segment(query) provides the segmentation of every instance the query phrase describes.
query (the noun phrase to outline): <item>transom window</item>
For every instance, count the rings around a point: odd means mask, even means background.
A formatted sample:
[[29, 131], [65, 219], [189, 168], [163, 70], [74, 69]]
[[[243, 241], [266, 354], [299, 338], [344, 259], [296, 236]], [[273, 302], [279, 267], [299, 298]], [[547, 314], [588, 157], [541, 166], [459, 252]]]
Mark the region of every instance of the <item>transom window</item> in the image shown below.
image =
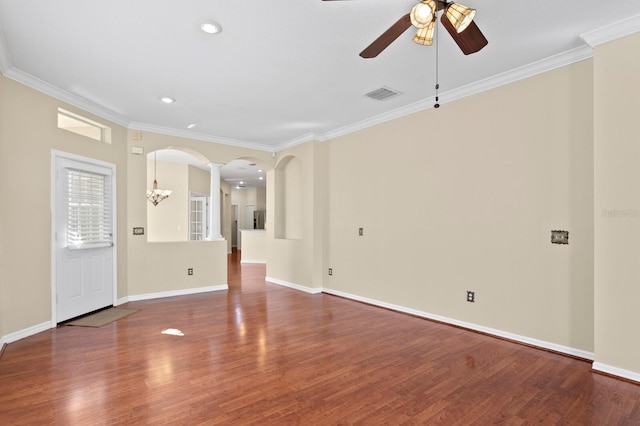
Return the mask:
[[89, 119], [58, 107], [58, 128], [66, 130], [95, 140], [107, 143], [111, 143], [111, 129], [108, 127]]

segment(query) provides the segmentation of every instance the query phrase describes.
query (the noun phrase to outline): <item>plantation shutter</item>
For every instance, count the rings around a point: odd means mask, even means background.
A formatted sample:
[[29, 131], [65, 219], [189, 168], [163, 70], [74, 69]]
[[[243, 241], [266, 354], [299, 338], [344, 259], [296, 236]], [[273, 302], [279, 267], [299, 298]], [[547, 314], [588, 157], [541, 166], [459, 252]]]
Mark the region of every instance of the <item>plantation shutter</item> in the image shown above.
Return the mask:
[[68, 186], [68, 207], [67, 244], [68, 248], [87, 248], [112, 246], [113, 223], [111, 202], [112, 198], [111, 177], [107, 175], [71, 169], [66, 169]]

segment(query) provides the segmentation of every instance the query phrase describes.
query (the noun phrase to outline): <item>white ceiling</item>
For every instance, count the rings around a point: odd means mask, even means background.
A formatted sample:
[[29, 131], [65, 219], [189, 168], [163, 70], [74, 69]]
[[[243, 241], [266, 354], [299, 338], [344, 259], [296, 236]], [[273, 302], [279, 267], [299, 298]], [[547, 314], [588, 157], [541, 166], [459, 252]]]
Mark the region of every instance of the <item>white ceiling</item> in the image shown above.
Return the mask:
[[[149, 130], [272, 151], [315, 138], [321, 140], [433, 105], [435, 77], [435, 48], [413, 44], [411, 28], [375, 59], [362, 59], [357, 54], [410, 9], [416, 0], [370, 0], [342, 1], [300, 0], [245, 1], [217, 0], [172, 1], [168, 0], [0, 0], [0, 68], [4, 75], [44, 91], [77, 106], [134, 129]], [[445, 31], [440, 31], [440, 102], [444, 106], [452, 100], [495, 85], [591, 56], [591, 49], [580, 36], [632, 16], [629, 32], [639, 31], [640, 0], [620, 0], [608, 3], [596, 0], [532, 1], [502, 0], [462, 0], [463, 4], [478, 9], [475, 21], [490, 43], [476, 55], [464, 56]], [[386, 101], [374, 101], [363, 95], [384, 86], [403, 93]], [[222, 34], [208, 35], [198, 29], [203, 20], [215, 20], [223, 26]], [[158, 101], [163, 95], [177, 99], [169, 106]]]
[[[220, 176], [222, 180], [228, 183], [235, 189], [242, 189], [254, 187], [266, 187], [266, 173], [258, 164], [242, 159], [237, 159], [225, 164], [221, 167]], [[201, 162], [195, 157], [183, 151], [171, 149], [161, 149], [147, 155], [147, 159], [152, 160], [157, 159], [157, 161], [164, 162], [187, 164], [209, 171], [209, 167]]]

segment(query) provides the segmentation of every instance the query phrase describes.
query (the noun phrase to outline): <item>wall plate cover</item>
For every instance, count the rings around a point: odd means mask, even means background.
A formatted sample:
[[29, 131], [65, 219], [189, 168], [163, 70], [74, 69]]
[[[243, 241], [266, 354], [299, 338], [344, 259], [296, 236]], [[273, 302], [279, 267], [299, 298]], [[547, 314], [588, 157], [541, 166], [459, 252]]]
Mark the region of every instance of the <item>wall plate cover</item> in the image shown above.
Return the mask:
[[556, 244], [568, 244], [569, 233], [568, 231], [556, 230], [552, 230], [551, 233], [551, 243]]
[[133, 230], [133, 235], [144, 235], [144, 227], [134, 227]]

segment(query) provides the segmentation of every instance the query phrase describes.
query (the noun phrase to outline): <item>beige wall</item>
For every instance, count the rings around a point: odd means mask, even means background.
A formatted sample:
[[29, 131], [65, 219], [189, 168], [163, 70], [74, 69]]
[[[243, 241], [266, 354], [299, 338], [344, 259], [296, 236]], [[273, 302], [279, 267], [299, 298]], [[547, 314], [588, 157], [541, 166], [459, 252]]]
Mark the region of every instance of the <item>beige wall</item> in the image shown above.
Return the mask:
[[[329, 264], [334, 274], [326, 280], [327, 288], [581, 350], [593, 352], [593, 234], [592, 61], [585, 61], [499, 88], [345, 136], [329, 142]], [[570, 231], [569, 246], [550, 244], [550, 231], [556, 229]], [[476, 303], [466, 303], [466, 290], [476, 291]], [[358, 227], [364, 227], [364, 236], [358, 236]]]
[[256, 188], [256, 209], [259, 210], [266, 210], [266, 187], [261, 187], [263, 188]]
[[[316, 229], [322, 224], [322, 196], [316, 192], [316, 180], [322, 177], [326, 169], [325, 157], [317, 154], [324, 149], [317, 146], [326, 143], [313, 141], [284, 150], [277, 154], [278, 168], [283, 169], [281, 162], [289, 164], [294, 157], [299, 165], [295, 191], [287, 191], [286, 174], [283, 170], [267, 172], [267, 224], [267, 277], [284, 282], [310, 288], [322, 288], [322, 275], [315, 273], [323, 266], [322, 250], [317, 250], [319, 244], [323, 244]], [[294, 238], [285, 238], [277, 233], [276, 220], [285, 220], [283, 215], [280, 219], [276, 218], [287, 206], [276, 200], [276, 191], [284, 191], [287, 195], [286, 203], [292, 203], [300, 208], [298, 218], [300, 230]]]
[[[115, 164], [117, 184], [117, 232], [118, 296], [126, 294], [127, 284], [127, 240], [126, 229], [127, 195], [126, 132], [124, 128], [59, 101], [4, 77], [0, 77], [2, 81], [2, 114], [1, 118], [2, 134], [0, 164], [0, 178], [3, 202], [2, 215], [2, 239], [5, 250], [2, 255], [4, 268], [0, 280], [3, 303], [1, 313], [4, 336], [51, 320], [52, 313], [51, 276], [51, 149], [58, 150]], [[106, 144], [57, 128], [57, 110], [59, 106], [112, 128], [112, 144]]]
[[195, 192], [209, 196], [210, 192], [210, 171], [189, 165], [188, 168], [188, 188], [190, 192]]
[[[6, 207], [5, 204], [5, 197], [0, 197], [0, 339], [5, 335], [4, 328], [4, 313], [7, 309], [4, 304], [4, 300], [3, 296], [4, 290], [4, 277], [6, 276], [4, 262], [5, 264], [5, 250], [4, 246], [7, 237], [4, 230], [5, 225], [4, 212]], [[0, 76], [0, 165], [4, 165], [3, 143], [4, 137], [4, 127], [2, 124], [4, 120], [3, 108], [4, 94], [4, 77]], [[8, 182], [8, 176], [5, 176], [3, 170], [0, 166], [0, 194], [6, 194], [8, 190], [5, 187], [5, 183]]]
[[[138, 296], [156, 293], [176, 292], [214, 286], [222, 286], [227, 284], [227, 250], [225, 241], [185, 241], [183, 242], [162, 242], [145, 244], [144, 249], [139, 251], [133, 251], [130, 256], [132, 286], [127, 296]], [[187, 272], [189, 268], [193, 268], [193, 275], [189, 276]]]
[[[227, 263], [228, 241], [195, 242], [185, 250], [182, 244], [192, 244], [191, 242], [183, 243], [156, 243], [148, 242], [146, 236], [134, 236], [128, 231], [128, 243], [130, 256], [128, 270], [128, 295], [141, 295], [169, 291], [189, 290], [196, 288], [227, 284]], [[210, 162], [223, 164], [238, 158], [246, 158], [261, 164], [267, 170], [273, 162], [269, 153], [260, 151], [148, 132], [129, 130], [127, 139], [129, 146], [142, 146], [147, 154], [158, 149], [180, 149], [193, 155], [205, 164]], [[128, 159], [128, 185], [129, 193], [127, 217], [129, 230], [134, 227], [147, 227], [146, 179], [147, 173], [146, 156], [129, 154]], [[194, 268], [194, 276], [187, 276], [187, 270], [190, 266]], [[223, 206], [223, 213], [229, 214], [230, 204]], [[223, 191], [229, 191], [228, 185], [220, 184]], [[223, 200], [230, 199], [230, 195], [223, 195]], [[141, 139], [133, 140], [134, 133]], [[197, 271], [204, 271], [202, 277]], [[155, 258], [160, 258], [163, 262], [158, 262]], [[194, 266], [194, 261], [201, 262]]]
[[283, 185], [283, 190], [279, 195], [283, 198], [282, 208], [284, 208], [284, 219], [281, 224], [283, 228], [283, 234], [285, 239], [297, 240], [302, 238], [302, 232], [304, 216], [303, 215], [303, 190], [302, 186], [303, 182], [303, 164], [299, 157], [292, 157], [282, 170], [280, 177], [284, 180]]
[[[636, 88], [640, 86], [640, 59], [630, 54], [640, 47], [639, 34], [597, 47], [594, 58], [463, 99], [325, 142], [310, 142], [278, 152], [275, 159], [265, 152], [147, 132], [128, 131], [5, 78], [0, 77], [0, 299], [0, 337], [43, 323], [51, 319], [50, 186], [51, 148], [116, 164], [118, 205], [118, 298], [226, 284], [226, 255], [230, 242], [232, 189], [223, 182], [223, 232], [228, 242], [149, 243], [146, 236], [132, 236], [132, 227], [147, 226], [147, 157], [129, 154], [131, 146], [143, 146], [146, 153], [165, 148], [183, 149], [205, 162], [226, 163], [237, 158], [251, 159], [267, 171], [266, 205], [268, 209], [266, 239], [267, 277], [311, 288], [334, 290], [593, 353], [597, 362], [640, 374], [640, 345], [634, 337], [639, 320], [634, 303], [640, 297], [638, 260], [640, 247], [640, 193], [637, 189], [640, 123], [635, 117], [640, 109]], [[290, 156], [299, 160], [298, 189], [291, 198], [301, 206], [300, 238], [274, 238], [277, 175], [273, 167]], [[113, 127], [112, 145], [102, 144], [56, 128], [56, 113], [58, 105]], [[569, 230], [569, 246], [550, 244], [551, 229]], [[476, 303], [465, 303], [465, 290], [476, 291]], [[194, 267], [194, 276], [186, 276], [187, 267]], [[327, 267], [333, 268], [334, 276], [327, 277]], [[134, 132], [143, 138], [133, 141]]]
[[637, 53], [640, 49], [640, 33], [597, 47], [594, 54], [595, 117], [595, 303], [595, 338], [596, 362], [634, 372], [640, 377], [640, 341], [637, 337], [640, 324], [640, 316], [637, 302], [640, 298], [640, 138], [640, 95], [640, 57]]
[[266, 263], [267, 256], [266, 247], [266, 230], [252, 230], [242, 230], [241, 233], [242, 246], [241, 253], [241, 263]]

